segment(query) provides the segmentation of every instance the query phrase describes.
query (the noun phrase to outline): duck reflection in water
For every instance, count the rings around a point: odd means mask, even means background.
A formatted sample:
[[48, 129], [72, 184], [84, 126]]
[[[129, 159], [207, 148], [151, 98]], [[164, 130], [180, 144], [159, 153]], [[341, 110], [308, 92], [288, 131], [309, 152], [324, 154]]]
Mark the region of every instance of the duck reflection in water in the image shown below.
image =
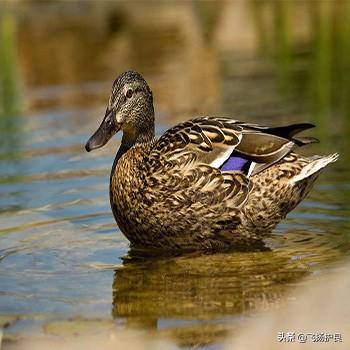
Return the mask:
[[[240, 318], [279, 303], [289, 285], [307, 274], [308, 269], [297, 261], [292, 262], [289, 256], [275, 252], [261, 244], [250, 251], [231, 251], [214, 254], [193, 253], [186, 255], [166, 257], [146, 256], [138, 251], [130, 251], [128, 256], [124, 258], [124, 266], [115, 272], [113, 284], [113, 318], [125, 318], [127, 327], [154, 330], [165, 336], [175, 340], [179, 345], [188, 346], [213, 343], [222, 340], [228, 331], [232, 330], [235, 318]], [[229, 318], [229, 322], [221, 322], [223, 318]]]

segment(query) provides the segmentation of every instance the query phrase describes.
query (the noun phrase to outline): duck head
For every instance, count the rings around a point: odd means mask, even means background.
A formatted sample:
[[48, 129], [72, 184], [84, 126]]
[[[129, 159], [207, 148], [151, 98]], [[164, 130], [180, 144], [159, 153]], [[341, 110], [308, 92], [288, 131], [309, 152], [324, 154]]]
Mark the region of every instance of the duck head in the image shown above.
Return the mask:
[[116, 78], [113, 84], [110, 99], [104, 117], [101, 124], [97, 130], [90, 138], [86, 144], [85, 147], [88, 152], [101, 147], [105, 145], [119, 130], [123, 131], [122, 145], [130, 147], [139, 142], [146, 142], [151, 140], [154, 136], [154, 112], [152, 92], [144, 78], [139, 73], [132, 71], [126, 71]]

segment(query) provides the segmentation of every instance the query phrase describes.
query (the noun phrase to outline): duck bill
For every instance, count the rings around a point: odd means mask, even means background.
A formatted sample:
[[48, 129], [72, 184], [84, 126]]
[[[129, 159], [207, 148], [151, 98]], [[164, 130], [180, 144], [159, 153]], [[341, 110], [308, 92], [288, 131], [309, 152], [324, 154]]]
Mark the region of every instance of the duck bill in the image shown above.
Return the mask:
[[90, 138], [86, 144], [85, 148], [87, 152], [103, 147], [120, 129], [121, 125], [116, 122], [115, 117], [115, 112], [107, 110], [104, 118], [101, 124], [94, 134]]

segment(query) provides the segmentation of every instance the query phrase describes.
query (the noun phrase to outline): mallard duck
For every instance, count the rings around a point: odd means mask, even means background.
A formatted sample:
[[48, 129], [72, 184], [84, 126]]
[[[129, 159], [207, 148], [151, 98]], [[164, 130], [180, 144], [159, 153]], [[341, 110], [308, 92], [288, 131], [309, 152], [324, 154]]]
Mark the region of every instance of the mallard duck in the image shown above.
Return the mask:
[[298, 133], [315, 126], [307, 123], [276, 127], [269, 127], [222, 117], [198, 117], [181, 123], [169, 129], [157, 140], [155, 136], [155, 128], [153, 98], [151, 90], [144, 78], [138, 72], [126, 71], [115, 79], [103, 122], [85, 145], [87, 152], [104, 146], [119, 130], [123, 132], [121, 144], [115, 158], [110, 177], [110, 203], [117, 224], [134, 248], [158, 248], [166, 250], [220, 249], [239, 244], [249, 244], [262, 238], [305, 197], [322, 169], [328, 164], [337, 160], [338, 155], [306, 157], [295, 153], [296, 148], [319, 141], [311, 137], [296, 137]]

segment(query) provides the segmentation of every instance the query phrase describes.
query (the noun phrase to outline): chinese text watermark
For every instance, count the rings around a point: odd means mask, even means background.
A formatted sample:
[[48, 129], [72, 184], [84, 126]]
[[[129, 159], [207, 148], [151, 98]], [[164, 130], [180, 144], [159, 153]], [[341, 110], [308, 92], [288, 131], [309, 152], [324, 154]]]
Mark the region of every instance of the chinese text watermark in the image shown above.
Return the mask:
[[297, 342], [301, 343], [312, 342], [334, 342], [334, 343], [343, 341], [341, 333], [337, 333], [319, 332], [320, 331], [314, 332], [304, 332], [306, 333], [290, 331], [283, 332], [285, 331], [278, 331], [277, 338], [278, 342]]

